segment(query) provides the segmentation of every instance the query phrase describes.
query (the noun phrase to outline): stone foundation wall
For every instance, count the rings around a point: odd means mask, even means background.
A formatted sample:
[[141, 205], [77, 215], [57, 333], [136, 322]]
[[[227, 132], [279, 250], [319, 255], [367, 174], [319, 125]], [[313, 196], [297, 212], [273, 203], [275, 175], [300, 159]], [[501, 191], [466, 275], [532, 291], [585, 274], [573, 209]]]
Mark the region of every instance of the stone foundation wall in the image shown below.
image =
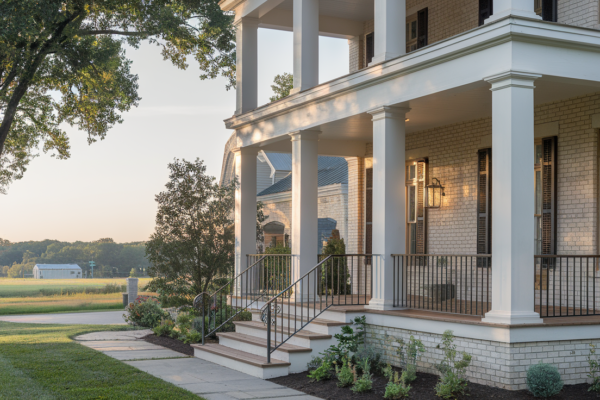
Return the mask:
[[[517, 343], [511, 344], [492, 341], [456, 337], [455, 342], [459, 351], [465, 351], [474, 356], [467, 372], [468, 379], [472, 382], [512, 390], [519, 390], [526, 389], [526, 374], [530, 366], [542, 362], [555, 365], [558, 369], [565, 384], [572, 384], [589, 383], [587, 358], [590, 344], [600, 345], [600, 339], [564, 341]], [[443, 358], [442, 350], [437, 348], [441, 341], [442, 335], [373, 325], [367, 325], [366, 344], [375, 350], [381, 352], [385, 361], [397, 366], [400, 366], [400, 359], [396, 351], [399, 347], [398, 340], [403, 338], [407, 343], [411, 335], [422, 341], [427, 349], [418, 365], [418, 371], [440, 375], [435, 367]]]

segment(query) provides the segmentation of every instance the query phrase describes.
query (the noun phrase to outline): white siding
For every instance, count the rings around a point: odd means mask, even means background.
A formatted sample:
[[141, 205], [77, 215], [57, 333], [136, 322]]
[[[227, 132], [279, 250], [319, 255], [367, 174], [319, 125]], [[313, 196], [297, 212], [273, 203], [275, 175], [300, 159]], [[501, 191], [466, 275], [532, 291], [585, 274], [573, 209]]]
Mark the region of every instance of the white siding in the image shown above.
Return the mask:
[[259, 158], [257, 165], [257, 194], [261, 192], [272, 185], [272, 181], [270, 176], [272, 171], [270, 165], [266, 162], [261, 162]]

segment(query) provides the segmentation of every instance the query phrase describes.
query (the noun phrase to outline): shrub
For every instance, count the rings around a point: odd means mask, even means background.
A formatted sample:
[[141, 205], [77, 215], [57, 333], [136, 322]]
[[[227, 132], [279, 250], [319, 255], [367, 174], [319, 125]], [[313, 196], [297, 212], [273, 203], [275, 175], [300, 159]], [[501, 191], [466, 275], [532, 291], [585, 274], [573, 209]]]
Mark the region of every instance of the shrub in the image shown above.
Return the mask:
[[323, 358], [321, 357], [319, 357], [313, 356], [309, 362], [307, 364], [307, 369], [309, 372], [315, 370], [321, 366], [323, 362]]
[[588, 377], [592, 379], [591, 385], [588, 391], [596, 392], [600, 392], [600, 375], [599, 377], [600, 369], [600, 364], [598, 360], [598, 356], [596, 356], [596, 345], [590, 343], [590, 353], [587, 358], [590, 372], [589, 371]]
[[190, 331], [186, 333], [183, 339], [183, 342], [187, 344], [195, 343], [199, 343], [202, 342], [202, 334], [199, 332], [194, 330], [190, 330]]
[[342, 327], [342, 333], [333, 335], [337, 339], [338, 343], [329, 347], [323, 354], [327, 358], [332, 358], [335, 362], [339, 362], [341, 363], [344, 358], [350, 358], [352, 353], [357, 352], [360, 346], [364, 344], [364, 340], [366, 324], [366, 316], [357, 317], [353, 320], [353, 324], [356, 326], [356, 330], [347, 325]]
[[316, 369], [308, 373], [308, 377], [316, 381], [328, 380], [331, 377], [332, 365], [331, 361], [327, 360], [323, 360], [322, 364]]
[[126, 308], [127, 315], [126, 313], [124, 316], [125, 321], [131, 324], [149, 328], [153, 328], [159, 325], [163, 319], [170, 319], [170, 315], [161, 308], [157, 299], [153, 297], [145, 296], [139, 296], [136, 300], [130, 303]]
[[168, 336], [172, 336], [174, 328], [174, 324], [172, 320], [168, 319], [163, 319], [159, 325], [153, 328], [153, 331], [156, 336], [161, 336], [165, 337]]
[[541, 363], [530, 367], [527, 373], [527, 384], [528, 388], [535, 397], [550, 397], [559, 393], [563, 387], [563, 382], [557, 368], [552, 365]]
[[353, 356], [351, 361], [359, 368], [359, 372], [362, 372], [361, 365], [363, 365], [365, 360], [368, 360], [370, 369], [373, 373], [378, 374], [382, 373], [386, 365], [381, 361], [382, 357], [381, 353], [375, 350], [371, 347], [361, 345]]
[[389, 381], [386, 387], [384, 398], [394, 400], [403, 398], [408, 397], [411, 387], [410, 385], [407, 385], [406, 378], [406, 372], [405, 370], [399, 378], [398, 372], [394, 372], [390, 364], [388, 364], [384, 371], [384, 375]]
[[358, 374], [355, 367], [353, 371], [354, 379], [354, 384], [351, 390], [356, 393], [364, 393], [372, 390], [372, 376], [370, 372], [370, 366], [369, 361], [370, 360], [366, 359], [361, 366], [363, 372], [359, 379]]
[[472, 356], [465, 352], [459, 353], [463, 356], [457, 360], [458, 352], [454, 343], [454, 338], [453, 331], [448, 330], [443, 333], [442, 344], [436, 347], [443, 349], [444, 358], [437, 368], [443, 376], [435, 387], [436, 395], [442, 398], [447, 399], [455, 398], [465, 393], [467, 389], [468, 382], [466, 378], [466, 369], [470, 364]]
[[346, 387], [351, 386], [354, 382], [354, 376], [351, 362], [345, 358], [342, 363], [342, 367], [340, 368], [336, 365], [335, 369], [336, 371], [336, 375], [339, 381], [337, 385], [339, 387]]
[[416, 380], [417, 365], [417, 361], [420, 360], [421, 356], [425, 351], [425, 347], [421, 341], [416, 339], [411, 334], [408, 344], [402, 339], [398, 340], [399, 346], [397, 353], [400, 358], [400, 365], [405, 375], [405, 379], [406, 383], [410, 383]]

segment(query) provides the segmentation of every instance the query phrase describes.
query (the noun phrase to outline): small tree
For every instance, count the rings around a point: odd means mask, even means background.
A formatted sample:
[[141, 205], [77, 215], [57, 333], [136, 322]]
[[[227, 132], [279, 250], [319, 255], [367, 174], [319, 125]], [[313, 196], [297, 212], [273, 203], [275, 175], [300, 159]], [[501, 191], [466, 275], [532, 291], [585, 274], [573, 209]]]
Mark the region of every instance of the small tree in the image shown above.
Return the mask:
[[272, 103], [273, 102], [280, 100], [290, 95], [290, 93], [293, 88], [293, 75], [289, 73], [284, 73], [280, 75], [276, 75], [274, 79], [274, 84], [270, 86], [275, 95], [269, 98]]
[[[351, 290], [349, 279], [348, 263], [346, 257], [334, 257], [324, 263], [322, 267], [322, 288], [329, 291], [331, 295], [349, 294]], [[346, 251], [344, 239], [340, 237], [338, 229], [332, 231], [332, 234], [322, 251], [324, 257], [331, 255], [345, 255]]]
[[264, 222], [268, 219], [268, 216], [265, 216], [263, 208], [264, 208], [264, 204], [260, 200], [257, 204], [257, 225], [256, 232], [257, 250], [257, 254], [263, 254], [264, 250], [264, 231], [263, 226]]
[[176, 159], [169, 167], [170, 171], [169, 181], [166, 186], [167, 190], [156, 196], [158, 206], [155, 231], [146, 245], [146, 255], [151, 264], [148, 273], [153, 279], [148, 286], [149, 290], [160, 292], [163, 301], [169, 299], [168, 303], [175, 305], [190, 304], [196, 295], [208, 291], [214, 277], [229, 275], [233, 271], [234, 259], [234, 243], [232, 211], [234, 204], [234, 195], [235, 183], [222, 188], [214, 178], [206, 174], [206, 166], [198, 159], [194, 162]]

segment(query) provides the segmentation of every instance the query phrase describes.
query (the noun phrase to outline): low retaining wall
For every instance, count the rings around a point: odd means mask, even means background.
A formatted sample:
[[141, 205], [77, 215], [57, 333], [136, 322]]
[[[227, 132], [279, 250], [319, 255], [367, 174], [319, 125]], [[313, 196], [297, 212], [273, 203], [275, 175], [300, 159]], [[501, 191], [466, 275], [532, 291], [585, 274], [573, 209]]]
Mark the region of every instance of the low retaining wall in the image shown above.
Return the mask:
[[[555, 365], [558, 369], [565, 384], [572, 384], [589, 383], [587, 357], [592, 343], [600, 346], [600, 339], [544, 342], [516, 343], [506, 343], [484, 340], [456, 337], [455, 342], [459, 351], [465, 351], [472, 355], [472, 361], [467, 372], [468, 379], [472, 382], [512, 390], [526, 389], [526, 374], [529, 366], [542, 362]], [[382, 353], [384, 361], [396, 366], [400, 366], [400, 358], [396, 351], [399, 346], [398, 340], [402, 338], [407, 342], [411, 335], [423, 342], [426, 351], [418, 364], [419, 371], [440, 375], [435, 367], [443, 358], [442, 350], [437, 348], [441, 341], [442, 335], [374, 325], [367, 325], [366, 334], [366, 344], [372, 348]]]

